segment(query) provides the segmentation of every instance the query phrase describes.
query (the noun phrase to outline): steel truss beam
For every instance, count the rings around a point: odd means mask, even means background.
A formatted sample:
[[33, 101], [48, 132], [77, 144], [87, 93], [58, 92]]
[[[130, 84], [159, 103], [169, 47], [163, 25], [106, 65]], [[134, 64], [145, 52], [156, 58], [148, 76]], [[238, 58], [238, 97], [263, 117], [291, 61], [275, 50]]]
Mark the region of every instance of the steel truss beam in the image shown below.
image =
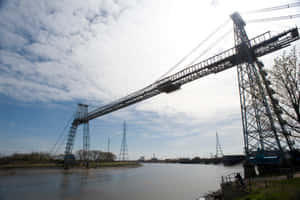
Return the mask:
[[[178, 89], [183, 85], [190, 82], [211, 74], [220, 72], [226, 70], [235, 66], [243, 63], [247, 61], [247, 60], [235, 51], [240, 47], [234, 47], [207, 59], [201, 62], [197, 63], [182, 70], [176, 73], [165, 78], [161, 79], [146, 87], [104, 106], [98, 108], [88, 113], [87, 119], [82, 118], [77, 120], [81, 121], [91, 120], [122, 108], [147, 99], [157, 95], [164, 92], [169, 93], [174, 91]], [[277, 50], [281, 49], [287, 46], [292, 42], [299, 39], [298, 28], [294, 28], [274, 36], [271, 36], [270, 32], [267, 32], [258, 36], [254, 38], [249, 41], [256, 57], [260, 57], [273, 52]]]

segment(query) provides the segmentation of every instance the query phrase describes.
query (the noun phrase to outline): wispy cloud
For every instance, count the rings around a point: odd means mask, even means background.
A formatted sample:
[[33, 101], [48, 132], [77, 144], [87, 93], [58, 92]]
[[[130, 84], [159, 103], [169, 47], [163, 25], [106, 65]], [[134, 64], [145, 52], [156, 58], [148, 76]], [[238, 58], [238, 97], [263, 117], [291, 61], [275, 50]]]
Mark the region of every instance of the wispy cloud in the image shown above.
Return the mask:
[[1, 92], [7, 95], [12, 96], [18, 99], [28, 101], [37, 100], [41, 101], [83, 99], [91, 100], [108, 98], [108, 92], [103, 90], [97, 80], [101, 75], [101, 70], [94, 73], [96, 69], [90, 66], [86, 66], [76, 60], [76, 49], [89, 43], [89, 41], [94, 41], [96, 34], [107, 35], [106, 31], [107, 27], [117, 22], [123, 12], [137, 3], [119, 3], [112, 1], [88, 1], [84, 2], [78, 1], [38, 1], [4, 1], [1, 6], [6, 8], [1, 11], [0, 23], [2, 27], [0, 31], [1, 39], [0, 38]]

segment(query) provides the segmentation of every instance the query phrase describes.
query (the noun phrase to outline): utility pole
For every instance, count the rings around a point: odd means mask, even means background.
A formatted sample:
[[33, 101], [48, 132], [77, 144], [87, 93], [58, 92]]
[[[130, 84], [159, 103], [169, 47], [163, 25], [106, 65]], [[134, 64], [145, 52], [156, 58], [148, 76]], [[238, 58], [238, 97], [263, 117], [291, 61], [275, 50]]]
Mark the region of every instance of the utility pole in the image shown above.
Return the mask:
[[123, 136], [120, 150], [119, 159], [120, 161], [124, 161], [128, 160], [128, 151], [126, 139], [126, 123], [124, 120], [123, 127]]
[[218, 158], [219, 156], [222, 157], [223, 156], [223, 152], [221, 146], [218, 135], [217, 131], [216, 134], [216, 153], [215, 157]]
[[107, 147], [107, 151], [109, 154], [110, 150], [110, 138], [108, 138]]

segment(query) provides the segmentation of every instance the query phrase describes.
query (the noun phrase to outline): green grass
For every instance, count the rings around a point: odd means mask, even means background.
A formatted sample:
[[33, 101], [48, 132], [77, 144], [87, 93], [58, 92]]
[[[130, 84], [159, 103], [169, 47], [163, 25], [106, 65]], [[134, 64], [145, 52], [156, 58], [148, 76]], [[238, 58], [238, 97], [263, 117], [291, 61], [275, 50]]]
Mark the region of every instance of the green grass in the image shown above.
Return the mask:
[[135, 167], [140, 166], [140, 164], [136, 162], [91, 162], [89, 165], [90, 168], [107, 167]]
[[0, 169], [4, 169], [19, 168], [44, 168], [63, 167], [63, 164], [57, 163], [29, 163], [23, 162], [25, 163], [16, 163], [0, 165]]
[[[25, 161], [21, 162], [17, 162], [6, 164], [4, 164], [0, 165], [0, 169], [4, 169], [23, 168], [63, 168], [64, 166], [63, 162], [38, 162]], [[137, 162], [130, 161], [128, 162], [120, 162], [116, 161], [114, 162], [90, 162], [89, 164], [89, 168], [93, 168], [110, 167], [137, 167], [141, 165]], [[84, 163], [81, 162], [77, 162], [74, 167], [75, 168], [81, 168], [85, 167]]]
[[267, 188], [265, 184], [257, 184], [253, 183], [253, 188], [251, 193], [246, 196], [236, 199], [239, 200], [300, 200], [300, 178], [296, 178], [288, 180], [273, 181], [269, 181], [267, 185]]

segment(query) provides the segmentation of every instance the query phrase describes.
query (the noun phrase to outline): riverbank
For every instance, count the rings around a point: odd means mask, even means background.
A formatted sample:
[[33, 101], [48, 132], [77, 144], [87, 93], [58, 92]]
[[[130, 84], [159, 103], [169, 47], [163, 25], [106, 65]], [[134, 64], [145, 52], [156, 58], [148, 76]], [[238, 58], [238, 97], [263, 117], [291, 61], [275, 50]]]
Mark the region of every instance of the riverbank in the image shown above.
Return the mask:
[[[249, 179], [244, 179], [242, 184], [234, 179], [231, 179], [231, 181], [226, 181], [221, 184], [222, 195], [222, 199], [227, 200], [270, 200], [300, 200], [300, 173], [296, 173], [293, 178], [287, 179], [287, 176], [258, 177]], [[211, 198], [214, 200], [219, 198]]]
[[133, 161], [126, 161], [124, 162], [120, 161], [116, 161], [114, 162], [91, 162], [89, 165], [90, 168], [112, 167], [137, 167], [141, 166], [141, 164], [137, 162]]
[[245, 196], [238, 198], [235, 199], [238, 200], [246, 200], [253, 199], [268, 200], [272, 199], [273, 200], [299, 200], [300, 198], [300, 177], [295, 177], [297, 178], [282, 180], [272, 180], [264, 179], [266, 180], [253, 181], [251, 186], [251, 190]]
[[205, 158], [195, 157], [191, 159], [189, 158], [170, 159], [161, 160], [154, 158], [153, 158], [149, 160], [140, 160], [141, 162], [148, 163], [171, 163], [190, 164], [218, 164], [222, 163], [225, 166], [231, 166], [235, 165], [240, 164], [245, 160], [245, 156], [243, 155], [224, 155], [223, 157], [215, 158]]
[[[64, 168], [64, 163], [62, 162], [15, 162], [14, 163], [4, 164], [0, 165], [0, 170], [12, 169], [25, 168]], [[141, 164], [137, 162], [133, 161], [128, 161], [124, 162], [118, 161], [115, 161], [111, 162], [90, 162], [89, 164], [89, 168], [93, 168], [112, 167], [137, 167], [141, 166]], [[84, 164], [82, 162], [78, 162], [74, 164], [73, 168], [86, 168]]]

